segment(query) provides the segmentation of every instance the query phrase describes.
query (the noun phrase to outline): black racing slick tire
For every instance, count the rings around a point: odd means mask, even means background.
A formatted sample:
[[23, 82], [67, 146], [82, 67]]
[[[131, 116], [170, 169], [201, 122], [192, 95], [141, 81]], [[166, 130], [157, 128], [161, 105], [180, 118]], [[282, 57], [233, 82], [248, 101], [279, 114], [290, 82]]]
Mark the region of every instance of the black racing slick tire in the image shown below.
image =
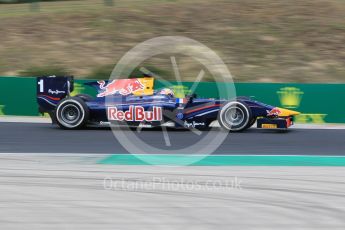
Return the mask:
[[89, 95], [85, 94], [78, 94], [74, 97], [77, 97], [83, 99], [85, 101], [90, 101], [94, 99], [94, 98]]
[[221, 108], [221, 109], [218, 116], [218, 121], [220, 125], [224, 130], [232, 132], [240, 132], [248, 128], [253, 119], [251, 110], [250, 109], [245, 103], [238, 101], [231, 101], [227, 103]]
[[57, 123], [61, 128], [66, 129], [79, 129], [85, 127], [89, 119], [89, 110], [84, 100], [78, 97], [69, 97], [60, 101], [58, 105], [57, 104], [56, 115], [56, 119]]
[[247, 128], [251, 128], [255, 123], [257, 119], [256, 117], [253, 117], [251, 121], [248, 123]]

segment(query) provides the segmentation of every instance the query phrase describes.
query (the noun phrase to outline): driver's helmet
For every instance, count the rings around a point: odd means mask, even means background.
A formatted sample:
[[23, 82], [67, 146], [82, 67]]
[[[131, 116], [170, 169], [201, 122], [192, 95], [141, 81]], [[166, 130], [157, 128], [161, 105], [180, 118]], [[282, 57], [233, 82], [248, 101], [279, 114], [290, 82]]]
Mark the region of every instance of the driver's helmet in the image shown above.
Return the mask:
[[174, 97], [174, 93], [173, 90], [172, 90], [168, 88], [165, 88], [161, 90], [157, 93], [160, 95], [167, 95], [171, 97]]

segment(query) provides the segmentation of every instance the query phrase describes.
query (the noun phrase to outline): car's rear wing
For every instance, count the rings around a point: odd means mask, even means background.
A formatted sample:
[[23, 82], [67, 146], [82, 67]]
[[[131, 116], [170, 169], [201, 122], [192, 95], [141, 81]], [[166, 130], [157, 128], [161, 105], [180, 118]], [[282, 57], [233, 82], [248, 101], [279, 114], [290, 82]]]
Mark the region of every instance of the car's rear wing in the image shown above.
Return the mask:
[[43, 76], [37, 78], [37, 101], [39, 105], [39, 109], [40, 113], [53, 111], [60, 100], [61, 100], [67, 96], [73, 91], [74, 87], [74, 80], [73, 76]]

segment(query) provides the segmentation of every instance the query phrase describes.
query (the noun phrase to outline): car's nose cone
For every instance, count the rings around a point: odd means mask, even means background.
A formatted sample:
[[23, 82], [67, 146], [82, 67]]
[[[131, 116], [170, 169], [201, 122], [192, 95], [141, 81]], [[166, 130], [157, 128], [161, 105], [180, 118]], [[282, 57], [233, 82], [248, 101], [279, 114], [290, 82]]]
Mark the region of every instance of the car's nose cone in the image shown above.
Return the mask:
[[298, 115], [301, 113], [296, 111], [280, 108], [278, 106], [276, 109], [280, 111], [281, 112], [277, 115], [280, 117], [286, 117]]

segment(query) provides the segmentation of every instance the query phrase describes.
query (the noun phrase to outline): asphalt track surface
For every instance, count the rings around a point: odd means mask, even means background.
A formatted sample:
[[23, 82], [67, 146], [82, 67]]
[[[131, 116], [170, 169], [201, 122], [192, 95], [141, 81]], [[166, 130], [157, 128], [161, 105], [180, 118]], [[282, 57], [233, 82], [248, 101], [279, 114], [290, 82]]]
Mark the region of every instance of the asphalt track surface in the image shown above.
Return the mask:
[[14, 154], [10, 155], [2, 154], [0, 164], [0, 229], [124, 229], [175, 229], [193, 229], [197, 230], [210, 229], [313, 229], [345, 229], [344, 215], [345, 209], [345, 185], [344, 168], [340, 167], [189, 167], [123, 166], [86, 164], [81, 157], [79, 163], [66, 163], [70, 156], [51, 158]]
[[[191, 166], [187, 167], [105, 165], [97, 163], [109, 153], [127, 153], [114, 137], [110, 129], [99, 128], [74, 131], [65, 131], [46, 124], [12, 123], [0, 123], [0, 204], [0, 229], [7, 229], [151, 229], [206, 229], [329, 229], [345, 229], [345, 180], [344, 167], [244, 167], [240, 166], [230, 167]], [[228, 139], [217, 149], [216, 154], [286, 154], [345, 155], [344, 140], [345, 130], [314, 130], [294, 129], [286, 133], [251, 129], [244, 133], [230, 134]], [[201, 138], [186, 131], [173, 131], [168, 133], [172, 143], [177, 143], [182, 146]], [[164, 147], [162, 132], [158, 130], [144, 130], [137, 135], [151, 144]], [[98, 153], [96, 154], [72, 154], [74, 153]]]
[[[85, 130], [62, 130], [49, 124], [27, 123], [0, 123], [0, 153], [95, 153], [106, 154], [115, 153], [119, 154], [123, 153], [127, 153], [127, 151], [114, 136], [110, 128], [89, 128]], [[229, 134], [225, 141], [218, 148], [213, 154], [235, 154], [292, 155], [345, 155], [345, 130], [297, 129], [293, 129], [284, 133], [266, 130], [249, 129], [246, 132]], [[199, 140], [202, 136], [208, 133], [204, 132], [199, 136], [194, 134], [189, 131], [179, 131], [169, 130], [168, 134], [172, 145], [176, 148], [185, 147]], [[167, 149], [162, 133], [160, 129], [154, 130], [146, 129], [137, 134], [142, 140], [158, 148]], [[200, 144], [207, 146], [208, 142]], [[219, 131], [209, 131], [215, 133]]]

